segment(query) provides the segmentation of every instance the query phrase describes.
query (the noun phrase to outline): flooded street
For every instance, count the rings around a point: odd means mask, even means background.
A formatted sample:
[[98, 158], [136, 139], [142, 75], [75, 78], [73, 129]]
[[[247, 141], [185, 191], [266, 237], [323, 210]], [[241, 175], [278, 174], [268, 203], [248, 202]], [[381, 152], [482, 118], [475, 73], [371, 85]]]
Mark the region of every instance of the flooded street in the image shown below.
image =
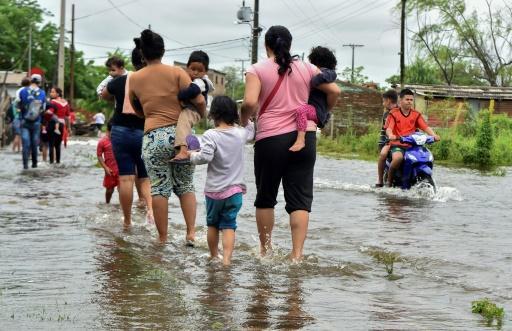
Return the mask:
[[[439, 188], [436, 194], [426, 190], [403, 192], [397, 189], [374, 190], [369, 186], [375, 182], [376, 164], [362, 161], [318, 158], [315, 170], [315, 198], [303, 263], [292, 265], [287, 260], [291, 238], [282, 190], [279, 195], [274, 233], [275, 252], [271, 258], [259, 259], [254, 206], [255, 189], [252, 162], [252, 146], [247, 146], [246, 177], [249, 190], [238, 219], [237, 240], [231, 269], [208, 262], [203, 189], [206, 166], [197, 166], [195, 183], [198, 200], [198, 245], [194, 248], [185, 247], [185, 227], [176, 196], [170, 199], [170, 241], [165, 247], [156, 244], [156, 229], [144, 226], [144, 211], [134, 208], [134, 227], [124, 232], [116, 192], [111, 205], [104, 205], [103, 170], [96, 167], [96, 140], [77, 140], [63, 151], [63, 164], [56, 166], [41, 164], [39, 169], [21, 172], [21, 155], [5, 150], [0, 151], [0, 330], [96, 329], [101, 330], [226, 330], [261, 329], [348, 330], [389, 329], [454, 330], [487, 329], [482, 317], [471, 313], [471, 301], [487, 297], [506, 309], [503, 330], [512, 330], [512, 231], [510, 209], [512, 190], [512, 169], [503, 177], [482, 176], [478, 171], [437, 167], [434, 175]], [[384, 252], [399, 253], [392, 277], [388, 278], [385, 265], [374, 257]]]

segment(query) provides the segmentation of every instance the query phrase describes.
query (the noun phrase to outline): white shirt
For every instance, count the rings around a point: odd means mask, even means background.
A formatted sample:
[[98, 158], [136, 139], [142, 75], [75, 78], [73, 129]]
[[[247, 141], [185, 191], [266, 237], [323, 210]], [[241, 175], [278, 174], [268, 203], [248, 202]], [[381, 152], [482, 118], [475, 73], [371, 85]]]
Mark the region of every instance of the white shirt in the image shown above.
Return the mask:
[[99, 124], [103, 125], [105, 122], [105, 118], [104, 114], [100, 113], [98, 113], [94, 115], [93, 118], [95, 120], [95, 124]]
[[244, 145], [249, 141], [253, 140], [255, 131], [254, 125], [251, 121], [245, 128], [236, 126], [225, 129], [211, 129], [206, 131], [202, 137], [201, 150], [198, 152], [192, 152], [190, 159], [193, 164], [203, 164], [208, 163], [206, 183], [205, 184], [205, 192], [222, 192], [231, 186], [238, 185], [245, 187], [243, 180], [244, 150]]

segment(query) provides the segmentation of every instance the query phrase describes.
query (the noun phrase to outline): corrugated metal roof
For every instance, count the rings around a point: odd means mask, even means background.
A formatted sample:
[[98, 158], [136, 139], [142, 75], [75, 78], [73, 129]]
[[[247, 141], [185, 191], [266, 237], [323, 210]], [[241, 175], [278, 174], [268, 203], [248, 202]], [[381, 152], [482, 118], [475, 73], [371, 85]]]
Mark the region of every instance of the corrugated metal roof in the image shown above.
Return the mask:
[[[27, 76], [27, 72], [18, 72], [8, 71], [6, 81], [6, 85], [12, 85], [21, 86], [21, 82], [23, 78]], [[6, 71], [0, 71], [0, 85], [3, 84], [6, 72]]]
[[477, 86], [454, 86], [432, 85], [406, 85], [407, 88], [414, 90], [416, 94], [426, 96], [442, 98], [452, 98], [475, 99], [481, 99], [488, 100], [492, 99], [499, 100], [512, 100], [512, 88], [508, 87]]

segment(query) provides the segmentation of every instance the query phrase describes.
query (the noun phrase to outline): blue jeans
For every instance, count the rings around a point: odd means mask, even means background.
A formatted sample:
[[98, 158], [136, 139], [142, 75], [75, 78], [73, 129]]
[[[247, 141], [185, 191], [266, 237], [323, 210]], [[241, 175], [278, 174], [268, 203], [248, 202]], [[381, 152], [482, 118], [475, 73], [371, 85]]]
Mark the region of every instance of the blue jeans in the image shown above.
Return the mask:
[[23, 165], [24, 169], [28, 169], [28, 163], [29, 155], [30, 151], [32, 155], [32, 166], [33, 168], [37, 167], [37, 163], [38, 151], [40, 136], [40, 132], [41, 122], [34, 122], [22, 121], [21, 128], [22, 150]]
[[111, 131], [111, 141], [114, 154], [118, 167], [120, 176], [131, 175], [137, 175], [137, 178], [147, 178], [148, 176], [142, 157], [142, 142], [144, 133], [142, 129], [129, 128], [129, 127], [114, 125]]

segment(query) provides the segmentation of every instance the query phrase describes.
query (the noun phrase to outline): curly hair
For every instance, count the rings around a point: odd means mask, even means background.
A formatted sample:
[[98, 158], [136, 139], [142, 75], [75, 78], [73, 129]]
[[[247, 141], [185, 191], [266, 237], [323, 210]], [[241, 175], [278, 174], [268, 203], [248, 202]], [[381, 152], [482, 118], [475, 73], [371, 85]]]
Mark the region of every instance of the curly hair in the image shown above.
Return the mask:
[[308, 57], [311, 63], [320, 68], [325, 68], [335, 70], [337, 64], [337, 60], [333, 52], [328, 48], [320, 46], [312, 48], [310, 53]]

